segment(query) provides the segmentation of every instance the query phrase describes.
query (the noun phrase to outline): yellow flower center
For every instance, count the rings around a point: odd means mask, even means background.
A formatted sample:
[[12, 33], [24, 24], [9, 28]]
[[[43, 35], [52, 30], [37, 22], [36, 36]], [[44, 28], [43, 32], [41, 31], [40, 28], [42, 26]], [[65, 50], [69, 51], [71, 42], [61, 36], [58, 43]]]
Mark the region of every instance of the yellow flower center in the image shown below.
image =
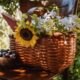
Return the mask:
[[21, 37], [25, 40], [31, 40], [33, 36], [32, 32], [28, 29], [26, 27], [25, 29], [21, 29], [20, 34]]

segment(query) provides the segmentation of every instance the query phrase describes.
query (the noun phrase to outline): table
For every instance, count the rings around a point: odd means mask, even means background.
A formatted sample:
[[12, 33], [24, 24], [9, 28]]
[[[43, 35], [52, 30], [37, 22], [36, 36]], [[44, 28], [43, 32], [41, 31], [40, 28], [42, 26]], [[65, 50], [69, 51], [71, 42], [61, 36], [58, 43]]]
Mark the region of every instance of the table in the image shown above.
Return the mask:
[[26, 70], [23, 68], [18, 68], [20, 69], [7, 70], [0, 70], [0, 78], [4, 78], [4, 79], [2, 79], [0, 79], [0, 80], [4, 80], [5, 79], [5, 80], [51, 80], [50, 74], [46, 73], [45, 71], [41, 71], [37, 72], [36, 70], [36, 72], [32, 71], [34, 72]]

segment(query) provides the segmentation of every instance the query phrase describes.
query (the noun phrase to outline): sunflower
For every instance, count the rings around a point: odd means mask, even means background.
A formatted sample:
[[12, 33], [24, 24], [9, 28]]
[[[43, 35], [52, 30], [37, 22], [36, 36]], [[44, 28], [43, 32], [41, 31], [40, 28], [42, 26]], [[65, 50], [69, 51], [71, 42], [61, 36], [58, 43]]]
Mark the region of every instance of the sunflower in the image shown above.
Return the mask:
[[29, 46], [34, 47], [37, 41], [38, 37], [37, 37], [35, 32], [33, 28], [28, 25], [29, 26], [23, 27], [17, 27], [15, 31], [15, 35], [14, 35], [16, 39], [16, 41], [18, 41], [22, 46], [27, 47], [31, 47]]

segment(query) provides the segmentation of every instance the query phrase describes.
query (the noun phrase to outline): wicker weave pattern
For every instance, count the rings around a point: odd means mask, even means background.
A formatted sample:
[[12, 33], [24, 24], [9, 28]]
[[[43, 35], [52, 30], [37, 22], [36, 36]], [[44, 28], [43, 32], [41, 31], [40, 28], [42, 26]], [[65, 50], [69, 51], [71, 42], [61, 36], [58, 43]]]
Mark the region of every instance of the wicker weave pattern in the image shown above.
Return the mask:
[[60, 72], [66, 68], [73, 63], [74, 57], [75, 57], [76, 45], [76, 35], [72, 33], [71, 34], [65, 35], [64, 34], [56, 36], [50, 37], [47, 36], [39, 40], [35, 47], [33, 48], [28, 48], [22, 47], [19, 43], [14, 41], [14, 38], [11, 37], [11, 50], [14, 50], [18, 52], [18, 54], [20, 57], [23, 63], [26, 64], [37, 67], [40, 67], [44, 69], [44, 70], [48, 70], [52, 72], [53, 72], [53, 74], [59, 73]]

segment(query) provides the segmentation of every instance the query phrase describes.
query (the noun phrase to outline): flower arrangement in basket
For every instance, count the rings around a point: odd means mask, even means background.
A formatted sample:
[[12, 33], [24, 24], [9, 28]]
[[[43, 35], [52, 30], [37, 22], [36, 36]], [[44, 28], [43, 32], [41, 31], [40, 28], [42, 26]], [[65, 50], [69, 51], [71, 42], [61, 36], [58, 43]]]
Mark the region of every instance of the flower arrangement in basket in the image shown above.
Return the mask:
[[[56, 7], [54, 7], [52, 11], [48, 11], [43, 15], [38, 17], [36, 14], [30, 15], [30, 21], [27, 17], [26, 19], [22, 18], [22, 20], [18, 21], [15, 25], [16, 27], [14, 32], [14, 36], [12, 36], [10, 37], [11, 41], [11, 47], [10, 45], [11, 50], [13, 50], [17, 52], [20, 57], [21, 61], [22, 59], [23, 64], [35, 67], [39, 67], [40, 68], [48, 71], [53, 73], [54, 75], [61, 72], [62, 71], [70, 65], [72, 64], [75, 57], [76, 47], [76, 34], [73, 32], [78, 31], [79, 31], [80, 27], [80, 20], [77, 16], [73, 15], [69, 15], [68, 17], [62, 17], [58, 15], [58, 8]], [[4, 18], [6, 17], [3, 14]], [[8, 19], [7, 21], [9, 21]]]

